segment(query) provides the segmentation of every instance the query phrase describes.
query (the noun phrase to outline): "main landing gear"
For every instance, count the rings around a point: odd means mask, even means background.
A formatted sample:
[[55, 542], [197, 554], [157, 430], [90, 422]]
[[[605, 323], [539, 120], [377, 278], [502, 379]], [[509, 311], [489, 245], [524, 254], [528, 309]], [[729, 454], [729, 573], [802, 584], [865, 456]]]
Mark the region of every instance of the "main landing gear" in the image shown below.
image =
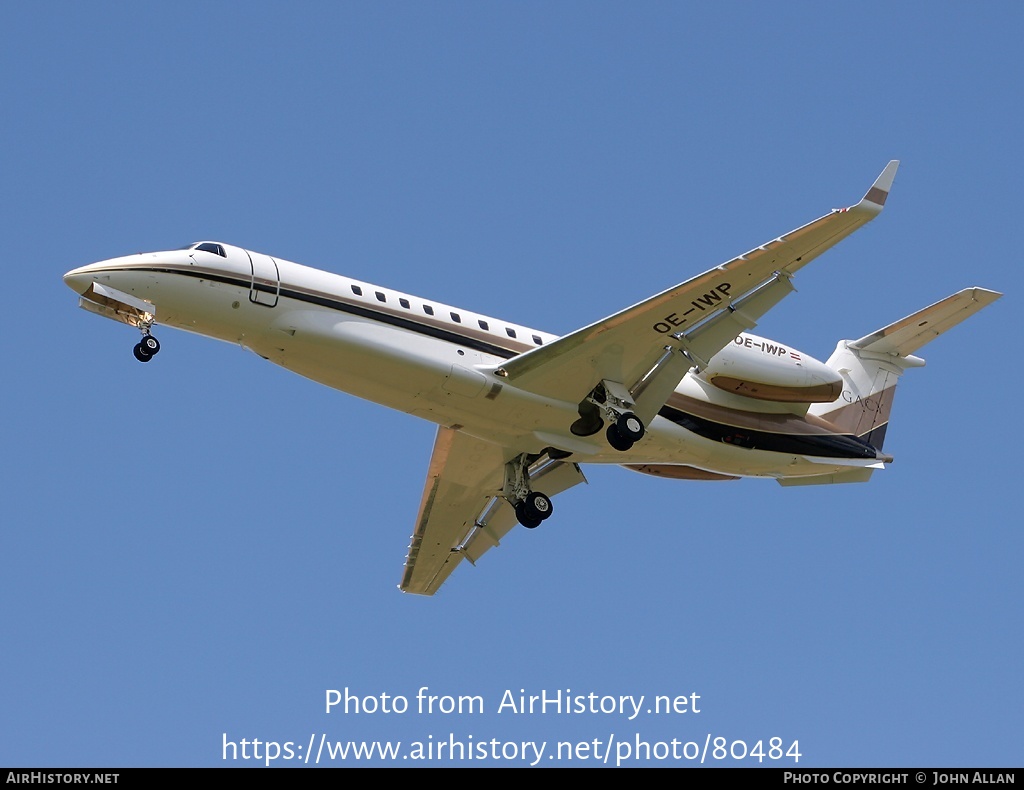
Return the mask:
[[514, 505], [515, 513], [520, 524], [527, 528], [532, 529], [536, 528], [540, 523], [551, 515], [553, 508], [551, 501], [547, 496], [539, 492], [530, 492], [524, 500]]
[[635, 406], [632, 394], [620, 383], [607, 380], [602, 380], [579, 406], [580, 417], [571, 427], [572, 433], [579, 436], [588, 436], [597, 433], [607, 422], [606, 437], [611, 447], [622, 452], [627, 451], [645, 435], [645, 427], [642, 420], [632, 411]]
[[146, 331], [140, 342], [134, 346], [133, 353], [136, 359], [141, 362], [148, 362], [160, 351], [160, 344], [158, 340]]
[[503, 491], [506, 500], [513, 506], [517, 519], [521, 525], [532, 530], [537, 527], [553, 513], [553, 506], [549, 496], [531, 489], [529, 479], [529, 458], [525, 453], [505, 464], [505, 480]]
[[633, 444], [644, 436], [645, 430], [643, 423], [633, 412], [626, 412], [619, 415], [614, 422], [610, 424], [606, 432], [606, 436], [609, 443], [614, 449], [624, 452], [630, 450]]

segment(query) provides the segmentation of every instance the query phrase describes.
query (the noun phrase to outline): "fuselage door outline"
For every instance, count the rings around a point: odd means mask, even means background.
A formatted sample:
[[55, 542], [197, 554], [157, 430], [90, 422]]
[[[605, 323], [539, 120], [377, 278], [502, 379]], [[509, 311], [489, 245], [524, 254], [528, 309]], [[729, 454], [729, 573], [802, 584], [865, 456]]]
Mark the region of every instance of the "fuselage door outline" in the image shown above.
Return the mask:
[[273, 308], [278, 304], [280, 288], [280, 280], [279, 269], [276, 261], [273, 257], [259, 253], [246, 251], [250, 261], [252, 277], [249, 296], [250, 302]]

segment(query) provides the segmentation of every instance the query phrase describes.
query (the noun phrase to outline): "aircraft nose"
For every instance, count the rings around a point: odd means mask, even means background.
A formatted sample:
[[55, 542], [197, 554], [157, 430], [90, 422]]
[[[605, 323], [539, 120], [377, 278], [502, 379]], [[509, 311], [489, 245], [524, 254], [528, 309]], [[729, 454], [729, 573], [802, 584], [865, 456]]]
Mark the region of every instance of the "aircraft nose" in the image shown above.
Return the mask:
[[71, 270], [63, 275], [63, 281], [67, 286], [80, 295], [85, 293], [88, 289], [92, 281], [92, 275], [90, 270], [91, 266], [83, 266]]
[[72, 269], [63, 275], [63, 281], [67, 286], [80, 295], [88, 291], [96, 276], [104, 272], [109, 272], [112, 265], [117, 263], [120, 259], [111, 259], [92, 263]]

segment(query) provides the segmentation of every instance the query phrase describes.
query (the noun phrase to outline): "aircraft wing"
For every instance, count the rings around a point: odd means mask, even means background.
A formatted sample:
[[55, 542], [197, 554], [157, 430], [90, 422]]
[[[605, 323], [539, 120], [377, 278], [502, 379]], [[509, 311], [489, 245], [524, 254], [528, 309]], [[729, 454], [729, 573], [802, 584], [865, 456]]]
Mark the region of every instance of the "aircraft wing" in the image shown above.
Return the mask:
[[[481, 555], [494, 546], [518, 523], [513, 509], [502, 496], [505, 462], [519, 453], [446, 427], [440, 427], [436, 437], [415, 530], [411, 540], [400, 589], [406, 592], [433, 595], [464, 557], [474, 564]], [[549, 498], [586, 479], [576, 464], [546, 460], [530, 468], [530, 481], [543, 480], [543, 489]]]
[[792, 274], [881, 213], [899, 164], [895, 159], [888, 164], [861, 201], [848, 208], [836, 210], [717, 267], [613, 315], [503, 363], [499, 371], [515, 386], [555, 399], [577, 402], [585, 398], [599, 381], [610, 380], [634, 389], [659, 363], [667, 351], [678, 349], [687, 355], [674, 354], [670, 372], [656, 389], [658, 394], [636, 411], [645, 421], [651, 419], [691, 365], [702, 365], [743, 331], [753, 328], [757, 320], [793, 288], [788, 279]]

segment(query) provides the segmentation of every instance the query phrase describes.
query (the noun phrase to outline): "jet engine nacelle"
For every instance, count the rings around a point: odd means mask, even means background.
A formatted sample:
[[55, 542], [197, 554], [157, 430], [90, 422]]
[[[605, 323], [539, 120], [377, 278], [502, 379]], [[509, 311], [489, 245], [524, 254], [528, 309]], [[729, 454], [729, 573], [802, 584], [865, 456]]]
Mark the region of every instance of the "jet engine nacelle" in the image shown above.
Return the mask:
[[708, 366], [698, 376], [725, 391], [755, 399], [787, 403], [825, 403], [834, 401], [842, 391], [843, 381], [839, 375], [822, 362], [794, 349], [755, 335], [743, 333], [713, 357]]

